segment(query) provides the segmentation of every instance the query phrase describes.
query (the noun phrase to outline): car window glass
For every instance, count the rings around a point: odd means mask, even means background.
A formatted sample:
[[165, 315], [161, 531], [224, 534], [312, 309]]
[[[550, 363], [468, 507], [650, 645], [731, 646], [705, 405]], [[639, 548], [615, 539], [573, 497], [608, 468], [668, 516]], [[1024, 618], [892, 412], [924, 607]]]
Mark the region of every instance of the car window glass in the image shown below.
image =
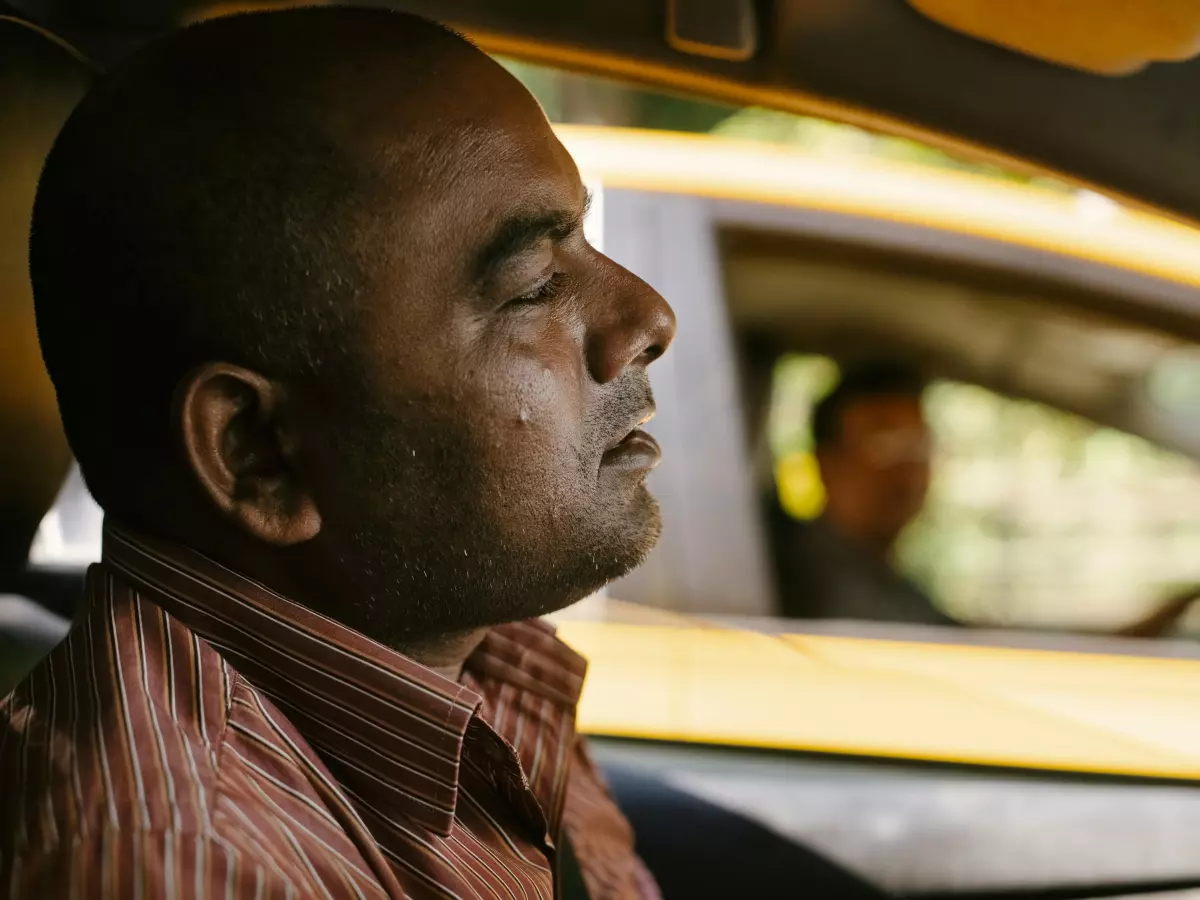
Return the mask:
[[[921, 585], [945, 611], [966, 622], [981, 625], [1107, 631], [1151, 613], [1166, 595], [1200, 577], [1200, 531], [1193, 512], [1200, 501], [1200, 464], [1140, 439], [1030, 401], [1010, 399], [976, 386], [940, 380], [928, 389], [924, 403], [936, 446], [933, 484], [924, 512], [906, 532], [898, 548], [898, 565]], [[812, 405], [837, 380], [838, 366], [826, 357], [792, 354], [781, 357], [774, 371], [768, 430], [781, 504], [797, 520], [811, 519], [821, 512], [824, 494], [812, 451], [810, 416]], [[1182, 621], [1178, 630], [1200, 633], [1195, 615]]]

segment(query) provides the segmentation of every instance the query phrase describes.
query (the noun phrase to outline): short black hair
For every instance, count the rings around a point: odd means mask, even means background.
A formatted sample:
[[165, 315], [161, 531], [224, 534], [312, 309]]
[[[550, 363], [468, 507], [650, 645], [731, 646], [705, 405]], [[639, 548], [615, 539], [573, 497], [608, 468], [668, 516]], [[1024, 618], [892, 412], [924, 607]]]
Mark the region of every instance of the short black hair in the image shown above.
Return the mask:
[[872, 359], [857, 362], [846, 367], [834, 388], [818, 401], [813, 409], [811, 426], [814, 446], [819, 449], [831, 446], [840, 438], [842, 421], [845, 411], [859, 400], [889, 397], [903, 397], [920, 398], [929, 383], [919, 370], [899, 360], [885, 359]]
[[[168, 36], [136, 54], [100, 80], [69, 118], [45, 164], [33, 213], [30, 255], [39, 337], [69, 443], [96, 500], [109, 512], [118, 511], [130, 479], [175, 458], [168, 425], [173, 391], [190, 368], [208, 361], [223, 361], [253, 369], [266, 377], [330, 383], [350, 373], [356, 309], [368, 285], [367, 270], [381, 251], [364, 236], [391, 186], [369, 154], [359, 160], [326, 126], [356, 87], [339, 78], [371, 53], [400, 58], [418, 84], [441, 50], [470, 47], [461, 37], [428, 20], [384, 10], [315, 7], [212, 19]], [[393, 99], [415, 88], [400, 76], [385, 89]]]

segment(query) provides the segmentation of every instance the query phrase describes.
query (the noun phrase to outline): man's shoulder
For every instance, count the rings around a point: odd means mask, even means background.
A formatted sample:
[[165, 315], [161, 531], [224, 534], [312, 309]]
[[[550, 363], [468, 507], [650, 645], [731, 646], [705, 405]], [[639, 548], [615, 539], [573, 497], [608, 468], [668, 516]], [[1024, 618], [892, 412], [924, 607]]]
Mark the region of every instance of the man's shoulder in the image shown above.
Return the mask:
[[8, 900], [41, 900], [59, 897], [87, 897], [99, 900], [123, 900], [129, 896], [259, 898], [267, 900], [315, 896], [302, 870], [265, 857], [250, 843], [236, 844], [207, 833], [170, 830], [151, 831], [119, 827], [103, 821], [82, 839], [64, 840], [61, 836], [12, 854], [7, 847], [0, 848], [0, 883], [4, 883]]
[[[59, 896], [110, 871], [112, 884], [141, 884], [152, 891], [158, 883], [207, 883], [225, 890], [231, 879], [250, 896], [304, 896], [311, 877], [301, 851], [272, 838], [282, 813], [263, 787], [296, 797], [316, 809], [321, 800], [299, 796], [306, 785], [279, 760], [278, 749], [239, 739], [235, 724], [273, 706], [238, 676], [209, 644], [182, 631], [163, 639], [174, 623], [149, 621], [151, 610], [143, 610], [140, 641], [122, 642], [119, 616], [107, 638], [84, 620], [0, 706], [0, 858], [0, 883], [20, 884], [19, 897]], [[318, 865], [318, 874], [332, 882], [343, 875]], [[20, 872], [4, 869], [19, 858]], [[104, 896], [133, 896], [129, 891]]]
[[821, 518], [799, 518], [788, 511], [777, 493], [772, 492], [762, 499], [762, 508], [769, 531], [774, 539], [789, 542], [809, 540], [817, 532], [821, 531], [822, 523]]
[[228, 718], [230, 685], [236, 677], [212, 647], [149, 613], [138, 617], [138, 631], [125, 634], [127, 624], [99, 609], [79, 621], [64, 640], [0, 704], [0, 795], [7, 799], [0, 809], [0, 839], [7, 840], [17, 833], [28, 840], [64, 832], [83, 832], [106, 824], [119, 829], [200, 828], [206, 813], [199, 794], [218, 779], [220, 737]]
[[797, 518], [786, 511], [777, 499], [769, 508], [770, 539], [782, 563], [802, 573], [829, 569], [837, 566], [845, 555], [845, 551], [823, 518]]

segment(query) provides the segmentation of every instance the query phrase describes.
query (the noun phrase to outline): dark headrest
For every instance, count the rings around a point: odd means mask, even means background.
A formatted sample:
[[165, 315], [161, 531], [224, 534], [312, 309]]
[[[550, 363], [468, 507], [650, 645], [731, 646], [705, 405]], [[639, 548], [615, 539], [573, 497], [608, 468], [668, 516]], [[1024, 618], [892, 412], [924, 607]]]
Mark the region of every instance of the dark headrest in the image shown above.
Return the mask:
[[92, 70], [79, 54], [50, 34], [15, 18], [0, 16], [0, 578], [23, 563], [39, 523], [53, 502], [70, 465], [70, 454], [61, 430], [54, 394], [40, 358], [28, 273], [28, 233], [35, 190], [43, 162], [60, 127], [91, 82]]

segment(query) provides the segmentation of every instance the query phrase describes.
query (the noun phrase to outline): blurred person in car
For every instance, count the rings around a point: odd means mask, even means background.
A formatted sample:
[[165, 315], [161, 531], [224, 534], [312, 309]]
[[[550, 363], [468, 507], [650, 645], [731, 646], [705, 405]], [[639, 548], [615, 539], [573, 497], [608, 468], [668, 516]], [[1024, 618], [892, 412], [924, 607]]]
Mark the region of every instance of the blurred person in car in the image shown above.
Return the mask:
[[[805, 522], [790, 518], [774, 496], [769, 505], [782, 611], [785, 617], [858, 620], [937, 625], [966, 625], [943, 612], [918, 585], [898, 571], [895, 564], [896, 545], [904, 531], [924, 509], [932, 474], [932, 435], [922, 407], [927, 381], [917, 369], [895, 360], [869, 360], [848, 366], [836, 386], [814, 406], [811, 425], [815, 453], [825, 495], [825, 506], [819, 518]], [[1148, 615], [1114, 630], [1096, 632], [1121, 637], [1158, 638], [1175, 629], [1200, 595], [1200, 586], [1185, 585], [1152, 604]]]
[[824, 511], [815, 520], [803, 522], [792, 519], [773, 496], [770, 511], [782, 615], [795, 618], [854, 619], [942, 625], [959, 624], [936, 606], [928, 595], [895, 568], [895, 549], [902, 532], [923, 511], [932, 475], [931, 432], [921, 404], [927, 382], [916, 369], [895, 360], [868, 360], [847, 367], [836, 386], [816, 404], [811, 421], [814, 448], [825, 495]]
[[0, 706], [0, 882], [7, 898], [579, 897], [645, 900], [659, 895], [575, 725], [586, 664], [538, 617], [577, 601], [638, 564], [657, 540], [661, 515], [643, 482], [660, 454], [640, 425], [654, 413], [647, 368], [673, 340], [673, 311], [651, 288], [591, 247], [582, 235], [587, 196], [575, 166], [531, 95], [504, 69], [451, 30], [385, 10], [313, 7], [212, 19], [162, 38], [107, 72], [70, 117], [45, 164], [34, 209], [30, 255], [39, 338], [70, 445], [105, 516], [104, 548], [69, 636]]

